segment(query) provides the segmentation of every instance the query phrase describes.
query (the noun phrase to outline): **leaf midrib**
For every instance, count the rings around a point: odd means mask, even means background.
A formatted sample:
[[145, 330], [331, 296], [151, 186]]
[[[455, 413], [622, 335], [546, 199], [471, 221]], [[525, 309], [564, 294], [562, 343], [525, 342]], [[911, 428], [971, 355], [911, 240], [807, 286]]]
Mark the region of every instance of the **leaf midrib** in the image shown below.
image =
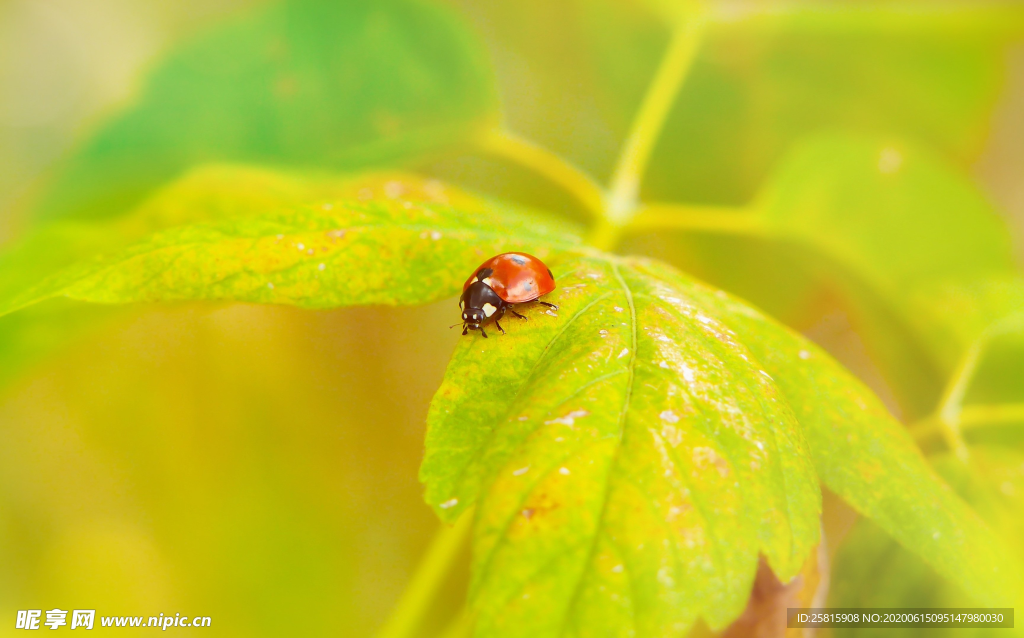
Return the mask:
[[627, 365], [628, 376], [625, 395], [618, 423], [618, 440], [608, 467], [609, 476], [605, 483], [601, 501], [601, 506], [597, 520], [598, 527], [592, 538], [577, 581], [573, 588], [573, 593], [567, 605], [558, 635], [564, 635], [582, 590], [582, 586], [594, 557], [600, 536], [600, 529], [603, 527], [611, 492], [611, 475], [615, 473], [622, 447], [626, 421], [632, 397], [635, 372], [637, 341], [637, 317], [632, 291], [622, 276], [615, 260], [608, 261], [625, 295], [630, 313], [631, 335], [630, 359]]

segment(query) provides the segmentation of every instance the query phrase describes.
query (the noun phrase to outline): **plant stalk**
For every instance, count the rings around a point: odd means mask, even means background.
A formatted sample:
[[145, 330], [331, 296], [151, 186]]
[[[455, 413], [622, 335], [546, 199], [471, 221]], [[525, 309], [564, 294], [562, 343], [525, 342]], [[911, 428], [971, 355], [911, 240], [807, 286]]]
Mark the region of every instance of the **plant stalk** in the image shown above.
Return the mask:
[[718, 233], [734, 235], [766, 235], [769, 231], [763, 220], [754, 208], [660, 203], [653, 203], [640, 206], [626, 231], [635, 232], [666, 230], [681, 230], [685, 231]]
[[605, 205], [605, 214], [615, 226], [625, 226], [633, 215], [637, 206], [640, 185], [653, 149], [677, 95], [691, 68], [703, 36], [705, 21], [703, 13], [699, 13], [680, 23], [674, 30], [667, 50], [642, 102], [614, 171]]
[[530, 169], [552, 182], [576, 199], [593, 219], [598, 219], [603, 215], [604, 197], [601, 187], [585, 172], [557, 154], [535, 143], [504, 130], [494, 130], [485, 135], [477, 141], [478, 147], [484, 152], [513, 161], [517, 164]]
[[400, 599], [383, 627], [377, 634], [377, 638], [410, 638], [419, 636], [421, 623], [430, 605], [450, 571], [452, 565], [456, 559], [472, 526], [473, 512], [468, 511], [463, 513], [454, 526], [444, 526], [437, 532]]
[[[1008, 403], [1004, 404], [988, 404], [964, 406], [959, 413], [959, 429], [963, 432], [992, 426], [1016, 423], [1024, 424], [1024, 403]], [[918, 442], [922, 443], [941, 433], [944, 426], [934, 414], [911, 425], [909, 430]]]

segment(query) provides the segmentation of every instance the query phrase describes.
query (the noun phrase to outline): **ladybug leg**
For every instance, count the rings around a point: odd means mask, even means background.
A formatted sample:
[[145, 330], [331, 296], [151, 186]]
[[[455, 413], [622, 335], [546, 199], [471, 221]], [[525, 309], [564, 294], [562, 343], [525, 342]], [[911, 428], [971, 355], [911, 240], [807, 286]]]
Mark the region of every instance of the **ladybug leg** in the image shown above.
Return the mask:
[[538, 301], [539, 304], [549, 307], [557, 311], [558, 307], [557, 305], [542, 301]]
[[503, 317], [508, 306], [503, 304], [498, 310], [494, 316], [494, 320], [495, 324], [500, 332], [504, 335], [505, 331], [500, 325], [499, 320]]
[[488, 336], [485, 331], [482, 325], [481, 325], [479, 329], [484, 338], [488, 338]]
[[515, 316], [519, 318], [525, 320], [529, 320], [527, 319], [529, 318], [524, 315], [519, 313], [510, 307], [508, 309], [509, 313], [510, 312]]
[[464, 335], [464, 336], [468, 334], [468, 328], [464, 326], [464, 329], [462, 335]]

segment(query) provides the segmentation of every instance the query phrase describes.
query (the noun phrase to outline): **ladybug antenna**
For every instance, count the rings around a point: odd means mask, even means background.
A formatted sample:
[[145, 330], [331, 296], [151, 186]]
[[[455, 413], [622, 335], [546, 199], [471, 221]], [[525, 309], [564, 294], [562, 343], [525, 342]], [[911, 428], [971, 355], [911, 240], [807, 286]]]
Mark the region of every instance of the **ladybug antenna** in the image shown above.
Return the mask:
[[464, 325], [464, 323], [462, 322], [458, 322], [460, 323], [453, 324], [449, 327], [450, 329], [457, 326]]

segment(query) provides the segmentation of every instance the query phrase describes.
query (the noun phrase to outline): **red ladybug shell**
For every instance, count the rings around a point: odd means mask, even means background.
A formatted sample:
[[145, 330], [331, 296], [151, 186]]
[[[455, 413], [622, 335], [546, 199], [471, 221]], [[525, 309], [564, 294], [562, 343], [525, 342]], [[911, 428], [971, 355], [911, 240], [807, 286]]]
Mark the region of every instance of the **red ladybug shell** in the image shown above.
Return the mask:
[[550, 270], [541, 260], [534, 256], [525, 253], [509, 252], [492, 257], [479, 266], [464, 284], [463, 292], [475, 281], [482, 270], [491, 268], [492, 272], [481, 280], [488, 284], [501, 299], [508, 303], [522, 303], [533, 301], [555, 289], [555, 282]]

